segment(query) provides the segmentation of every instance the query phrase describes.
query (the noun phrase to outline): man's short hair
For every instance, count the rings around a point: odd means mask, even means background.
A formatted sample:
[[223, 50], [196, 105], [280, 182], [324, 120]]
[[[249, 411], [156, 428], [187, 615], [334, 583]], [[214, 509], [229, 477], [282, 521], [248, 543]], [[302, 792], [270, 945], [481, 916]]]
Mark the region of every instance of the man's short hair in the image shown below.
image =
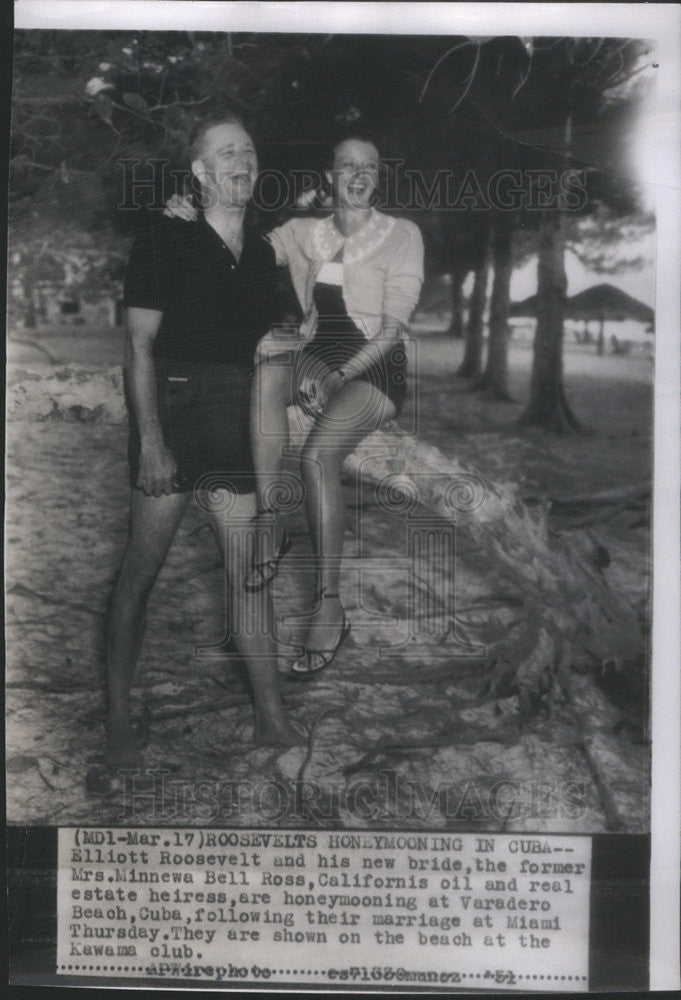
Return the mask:
[[248, 131], [242, 119], [237, 115], [232, 112], [228, 111], [200, 122], [193, 128], [189, 136], [188, 147], [189, 164], [202, 157], [204, 141], [208, 131], [213, 128], [220, 125], [236, 125], [247, 131]]

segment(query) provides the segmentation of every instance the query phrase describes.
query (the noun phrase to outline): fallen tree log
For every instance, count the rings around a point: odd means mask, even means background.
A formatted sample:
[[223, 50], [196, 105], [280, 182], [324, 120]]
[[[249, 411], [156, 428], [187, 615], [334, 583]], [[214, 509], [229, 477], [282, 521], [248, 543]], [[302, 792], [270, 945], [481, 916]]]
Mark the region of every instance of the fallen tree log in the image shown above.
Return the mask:
[[[548, 498], [552, 512], [580, 510], [587, 508], [614, 505], [628, 504], [637, 507], [650, 499], [650, 482], [646, 480], [631, 486], [599, 491], [589, 494], [581, 494], [568, 497], [552, 497]], [[545, 502], [547, 498], [534, 496], [523, 496], [524, 503], [536, 502], [540, 500]]]
[[[587, 540], [578, 548], [573, 537], [568, 543], [549, 531], [546, 508], [527, 508], [511, 484], [491, 481], [472, 466], [415, 437], [404, 434], [395, 424], [390, 427], [367, 436], [345, 462], [345, 470], [384, 491], [399, 493], [462, 530], [499, 568], [499, 574], [511, 583], [526, 609], [527, 628], [517, 641], [507, 640], [505, 656], [490, 680], [493, 691], [505, 677], [508, 688], [508, 669], [514, 670], [517, 684], [531, 700], [546, 687], [545, 672], [553, 673], [563, 665], [578, 663], [593, 667], [610, 661], [622, 667], [626, 662], [639, 662], [644, 654], [644, 639], [635, 607], [613, 591], [591, 557], [591, 543]], [[300, 447], [311, 424], [301, 411], [291, 408], [290, 425], [293, 441]]]

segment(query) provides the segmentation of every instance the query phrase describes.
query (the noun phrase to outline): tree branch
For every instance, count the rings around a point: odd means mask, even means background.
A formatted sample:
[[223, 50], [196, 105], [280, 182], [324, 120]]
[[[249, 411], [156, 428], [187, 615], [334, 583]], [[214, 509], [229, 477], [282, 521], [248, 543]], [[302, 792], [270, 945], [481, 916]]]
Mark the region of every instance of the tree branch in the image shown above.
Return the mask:
[[628, 81], [642, 72], [650, 68], [653, 64], [652, 62], [648, 62], [639, 67], [633, 69], [621, 76], [622, 77], [614, 82], [609, 82], [604, 85], [605, 89], [611, 90]]
[[26, 96], [17, 96], [13, 97], [13, 104], [17, 106], [38, 104], [42, 105], [57, 106], [72, 104], [92, 103], [91, 99], [77, 94], [53, 96], [46, 95]]
[[203, 104], [210, 99], [210, 95], [193, 101], [184, 101], [179, 98], [171, 102], [164, 104], [159, 104], [146, 108], [149, 113], [167, 109], [173, 107], [180, 107], [184, 108], [198, 106]]
[[512, 100], [514, 100], [527, 81], [529, 77], [531, 70], [532, 66], [532, 62], [531, 57], [528, 63], [527, 71], [523, 75], [519, 83], [515, 88], [512, 94]]
[[605, 40], [601, 38], [597, 40], [597, 43], [594, 49], [587, 59], [580, 65], [580, 69], [586, 67], [597, 55], [603, 46]]
[[434, 74], [438, 68], [446, 58], [454, 52], [471, 44], [468, 40], [464, 42], [460, 43], [448, 50], [438, 59], [429, 73], [418, 100], [421, 103]]
[[35, 169], [39, 169], [52, 172], [59, 168], [56, 166], [49, 166], [30, 159], [23, 154], [20, 154], [10, 160], [10, 169], [20, 167], [30, 167]]
[[475, 76], [480, 59], [481, 48], [481, 44], [477, 42], [474, 62], [467, 80], [466, 86], [462, 94], [453, 107], [451, 108], [449, 113], [452, 113], [463, 101], [469, 93], [475, 78]]

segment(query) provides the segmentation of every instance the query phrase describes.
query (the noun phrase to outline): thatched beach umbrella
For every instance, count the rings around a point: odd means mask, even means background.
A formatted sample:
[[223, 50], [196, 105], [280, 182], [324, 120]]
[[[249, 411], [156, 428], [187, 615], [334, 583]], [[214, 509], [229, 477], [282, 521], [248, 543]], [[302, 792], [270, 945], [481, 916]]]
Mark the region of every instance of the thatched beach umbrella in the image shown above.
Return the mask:
[[509, 307], [509, 317], [536, 318], [536, 304], [537, 296], [533, 295], [521, 301], [511, 303]]
[[565, 318], [587, 321], [595, 320], [599, 321], [598, 341], [598, 353], [602, 355], [604, 348], [604, 325], [606, 320], [624, 321], [630, 319], [646, 324], [652, 324], [654, 320], [654, 310], [618, 288], [607, 283], [603, 283], [586, 289], [566, 301]]
[[618, 288], [604, 282], [586, 289], [567, 299], [565, 318], [590, 320], [595, 319], [603, 321], [608, 319], [619, 320], [633, 319], [643, 323], [654, 323], [654, 310]]
[[[564, 319], [580, 320], [585, 323], [594, 320], [599, 321], [598, 345], [599, 353], [603, 353], [603, 329], [606, 320], [624, 321], [630, 319], [646, 324], [654, 324], [654, 310], [650, 307], [611, 284], [603, 283], [588, 288], [565, 300]], [[536, 317], [537, 296], [533, 295], [519, 302], [511, 304], [509, 314], [516, 317]]]

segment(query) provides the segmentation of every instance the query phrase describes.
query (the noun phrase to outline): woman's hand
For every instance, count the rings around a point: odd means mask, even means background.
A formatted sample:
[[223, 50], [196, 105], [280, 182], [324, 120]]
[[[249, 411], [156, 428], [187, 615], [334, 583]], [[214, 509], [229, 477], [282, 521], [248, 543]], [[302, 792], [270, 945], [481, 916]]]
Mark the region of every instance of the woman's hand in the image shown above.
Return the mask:
[[317, 200], [321, 208], [331, 208], [333, 203], [331, 195], [320, 188], [311, 188], [299, 193], [296, 199], [296, 207], [303, 210], [306, 210], [312, 207], [313, 203]]
[[169, 217], [180, 218], [188, 222], [193, 222], [197, 220], [198, 216], [198, 211], [192, 204], [191, 196], [184, 196], [174, 195], [166, 202], [163, 214]]
[[302, 378], [298, 388], [299, 401], [302, 409], [309, 415], [317, 417], [324, 412], [329, 401], [345, 383], [337, 371], [329, 371], [322, 376], [308, 377]]
[[310, 189], [306, 190], [299, 193], [296, 199], [296, 206], [301, 209], [306, 209], [310, 208], [319, 192], [315, 187]]

